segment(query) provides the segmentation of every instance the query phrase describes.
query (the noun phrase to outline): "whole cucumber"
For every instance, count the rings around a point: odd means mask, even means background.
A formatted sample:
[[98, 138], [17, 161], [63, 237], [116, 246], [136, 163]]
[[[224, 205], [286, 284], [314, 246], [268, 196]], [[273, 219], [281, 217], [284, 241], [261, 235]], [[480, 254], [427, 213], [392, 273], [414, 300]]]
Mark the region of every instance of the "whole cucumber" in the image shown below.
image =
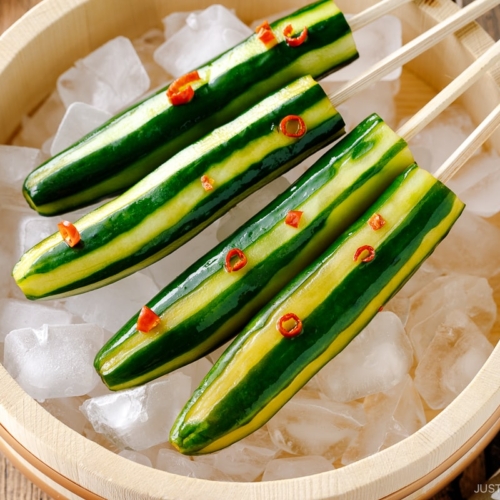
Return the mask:
[[[219, 128], [177, 154], [122, 195], [86, 215], [74, 224], [82, 239], [77, 246], [70, 248], [57, 232], [25, 253], [14, 268], [13, 276], [21, 289], [29, 299], [70, 295], [87, 291], [111, 283], [155, 262], [180, 246], [249, 194], [295, 165], [342, 134], [344, 123], [320, 86], [309, 75], [295, 81], [265, 99], [231, 122]], [[282, 132], [282, 121], [293, 114], [303, 121], [306, 130], [299, 138]]]
[[[309, 74], [315, 77], [321, 77], [355, 60], [358, 56], [350, 29], [343, 15], [332, 0], [319, 0], [271, 24], [278, 43], [270, 50], [261, 42], [256, 34], [198, 69], [200, 80], [192, 83], [195, 94], [190, 103], [173, 106], [165, 92], [168, 87], [126, 110], [43, 164], [29, 175], [24, 184], [24, 194], [29, 204], [42, 215], [55, 215], [88, 205], [107, 197], [123, 192], [175, 154], [214, 129], [230, 121], [271, 93], [300, 77]], [[293, 47], [287, 45], [283, 30], [290, 24], [296, 34], [307, 28], [307, 40], [299, 46]]]
[[[146, 334], [137, 329], [139, 312], [97, 353], [94, 364], [104, 383], [113, 390], [117, 390], [142, 384], [202, 357], [235, 335], [282, 287], [316, 258], [352, 223], [369, 207], [392, 181], [414, 161], [407, 144], [388, 127], [378, 115], [371, 115], [332, 148], [293, 185], [229, 237], [200, 259], [165, 288], [147, 304], [160, 318], [158, 325]], [[248, 260], [247, 265], [238, 272], [226, 273], [225, 260], [229, 251], [236, 248], [244, 252]], [[284, 223], [290, 211], [303, 213], [296, 227]]]
[[311, 265], [294, 279], [271, 303], [261, 310], [238, 336], [213, 367], [182, 411], [173, 426], [170, 438], [172, 444], [181, 452], [187, 454], [200, 454], [213, 452], [236, 442], [265, 424], [307, 381], [344, 348], [369, 322], [386, 302], [399, 290], [446, 235], [462, 212], [464, 205], [449, 189], [427, 172], [414, 165], [396, 179], [375, 204]]

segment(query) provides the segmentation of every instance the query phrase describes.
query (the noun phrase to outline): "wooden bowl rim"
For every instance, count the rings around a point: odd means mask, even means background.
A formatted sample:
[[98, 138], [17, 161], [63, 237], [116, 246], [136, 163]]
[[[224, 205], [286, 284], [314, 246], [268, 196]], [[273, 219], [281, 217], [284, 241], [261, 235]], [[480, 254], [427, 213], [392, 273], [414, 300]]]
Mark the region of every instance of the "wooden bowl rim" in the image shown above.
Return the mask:
[[[40, 477], [36, 475], [19, 460], [19, 456], [48, 478], [78, 496], [87, 500], [104, 500], [104, 498], [79, 485], [48, 466], [22, 445], [0, 424], [0, 449], [15, 466], [28, 478], [53, 498], [64, 498]], [[438, 491], [450, 480], [450, 476], [445, 473], [461, 458], [465, 456], [472, 450], [472, 452], [462, 466], [469, 464], [478, 456], [482, 449], [481, 447], [474, 449], [478, 444], [487, 443], [500, 431], [500, 406], [495, 412], [468, 441], [437, 467], [421, 478], [382, 499], [383, 500], [397, 500], [405, 498], [419, 489], [437, 479], [431, 491], [426, 492], [426, 496]], [[454, 473], [459, 473], [460, 469]]]

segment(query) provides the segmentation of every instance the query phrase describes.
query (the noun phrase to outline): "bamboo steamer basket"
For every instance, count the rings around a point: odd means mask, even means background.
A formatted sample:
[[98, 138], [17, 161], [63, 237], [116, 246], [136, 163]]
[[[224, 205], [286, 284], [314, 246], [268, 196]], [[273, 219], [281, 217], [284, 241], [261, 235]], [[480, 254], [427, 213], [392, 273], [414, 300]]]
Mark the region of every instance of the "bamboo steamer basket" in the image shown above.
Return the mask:
[[[117, 499], [171, 499], [194, 500], [254, 499], [313, 500], [327, 499], [426, 498], [443, 487], [472, 461], [500, 429], [500, 347], [496, 347], [489, 359], [468, 387], [441, 413], [414, 435], [377, 454], [338, 470], [296, 479], [258, 483], [234, 483], [214, 482], [184, 477], [144, 467], [120, 457], [79, 435], [54, 418], [26, 394], [0, 365], [0, 450], [26, 475], [54, 498]], [[210, 5], [207, 0], [45, 0], [26, 15], [0, 38], [0, 143], [6, 143], [19, 125], [23, 115], [34, 110], [53, 89], [58, 75], [70, 67], [73, 62], [119, 34], [133, 38], [153, 27], [160, 27], [162, 18], [170, 12], [200, 9]], [[474, 22], [406, 66], [403, 72], [401, 90], [397, 98], [399, 117], [411, 115], [494, 43], [492, 39]], [[417, 0], [394, 11], [403, 22], [404, 42], [408, 41], [457, 10], [451, 0]], [[500, 71], [492, 71], [472, 87], [460, 101], [478, 124], [500, 100]], [[276, 0], [272, 3], [259, 0], [223, 0], [226, 6], [234, 8], [243, 20], [248, 21], [304, 4], [306, 0]], [[339, 7], [356, 13], [373, 4], [376, 0], [338, 0]], [[500, 134], [496, 134], [489, 144], [500, 153]]]

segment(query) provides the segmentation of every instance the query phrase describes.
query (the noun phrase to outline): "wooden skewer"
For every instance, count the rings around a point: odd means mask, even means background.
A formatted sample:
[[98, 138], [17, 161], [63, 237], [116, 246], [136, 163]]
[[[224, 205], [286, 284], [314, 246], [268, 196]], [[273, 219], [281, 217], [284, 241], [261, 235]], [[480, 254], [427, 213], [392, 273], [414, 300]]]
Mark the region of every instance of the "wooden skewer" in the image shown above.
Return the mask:
[[[357, 93], [378, 81], [383, 77], [420, 54], [460, 28], [499, 4], [500, 0], [477, 0], [421, 35], [378, 63], [356, 78], [348, 82], [329, 97], [333, 104], [337, 106]], [[492, 46], [434, 98], [402, 126], [397, 133], [407, 142], [423, 129], [495, 64], [500, 61], [500, 41]], [[500, 124], [500, 103], [435, 173], [435, 177], [445, 183], [469, 160], [479, 146], [485, 142]], [[376, 12], [381, 16], [407, 1], [384, 0], [373, 7], [352, 18], [350, 24], [354, 31], [378, 18]]]
[[368, 87], [396, 69], [433, 46], [446, 37], [493, 8], [500, 3], [500, 0], [477, 0], [416, 38], [392, 54], [380, 61], [365, 72], [354, 79], [348, 82], [335, 92], [329, 96], [333, 105], [337, 106]]
[[478, 148], [485, 142], [500, 125], [500, 103], [494, 109], [469, 136], [441, 166], [435, 173], [435, 177], [444, 183], [451, 178], [473, 155]]
[[371, 7], [366, 9], [362, 12], [351, 17], [348, 21], [350, 27], [352, 31], [358, 30], [369, 24], [379, 18], [391, 12], [398, 7], [413, 0], [382, 0]]
[[475, 82], [489, 69], [500, 60], [500, 41], [496, 43], [475, 61], [444, 89], [413, 116], [396, 132], [404, 139], [408, 141], [421, 131], [427, 125], [433, 120]]

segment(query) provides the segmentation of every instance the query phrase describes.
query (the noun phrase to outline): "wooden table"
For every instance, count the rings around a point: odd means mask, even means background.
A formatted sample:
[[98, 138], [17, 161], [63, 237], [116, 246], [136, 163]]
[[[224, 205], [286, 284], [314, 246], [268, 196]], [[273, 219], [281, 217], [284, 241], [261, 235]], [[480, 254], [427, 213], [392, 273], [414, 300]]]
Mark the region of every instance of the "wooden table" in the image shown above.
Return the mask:
[[[468, 497], [473, 494], [477, 484], [483, 482], [500, 467], [500, 435], [498, 435], [488, 447], [461, 475], [435, 496], [432, 500], [459, 500]], [[0, 454], [0, 500], [48, 500], [51, 498], [41, 491], [21, 474]], [[28, 10], [40, 2], [42, 0], [0, 0], [0, 34], [19, 18]], [[478, 20], [487, 32], [496, 40], [500, 40], [500, 7], [498, 7]], [[464, 0], [464, 5], [469, 4], [472, 0]]]

